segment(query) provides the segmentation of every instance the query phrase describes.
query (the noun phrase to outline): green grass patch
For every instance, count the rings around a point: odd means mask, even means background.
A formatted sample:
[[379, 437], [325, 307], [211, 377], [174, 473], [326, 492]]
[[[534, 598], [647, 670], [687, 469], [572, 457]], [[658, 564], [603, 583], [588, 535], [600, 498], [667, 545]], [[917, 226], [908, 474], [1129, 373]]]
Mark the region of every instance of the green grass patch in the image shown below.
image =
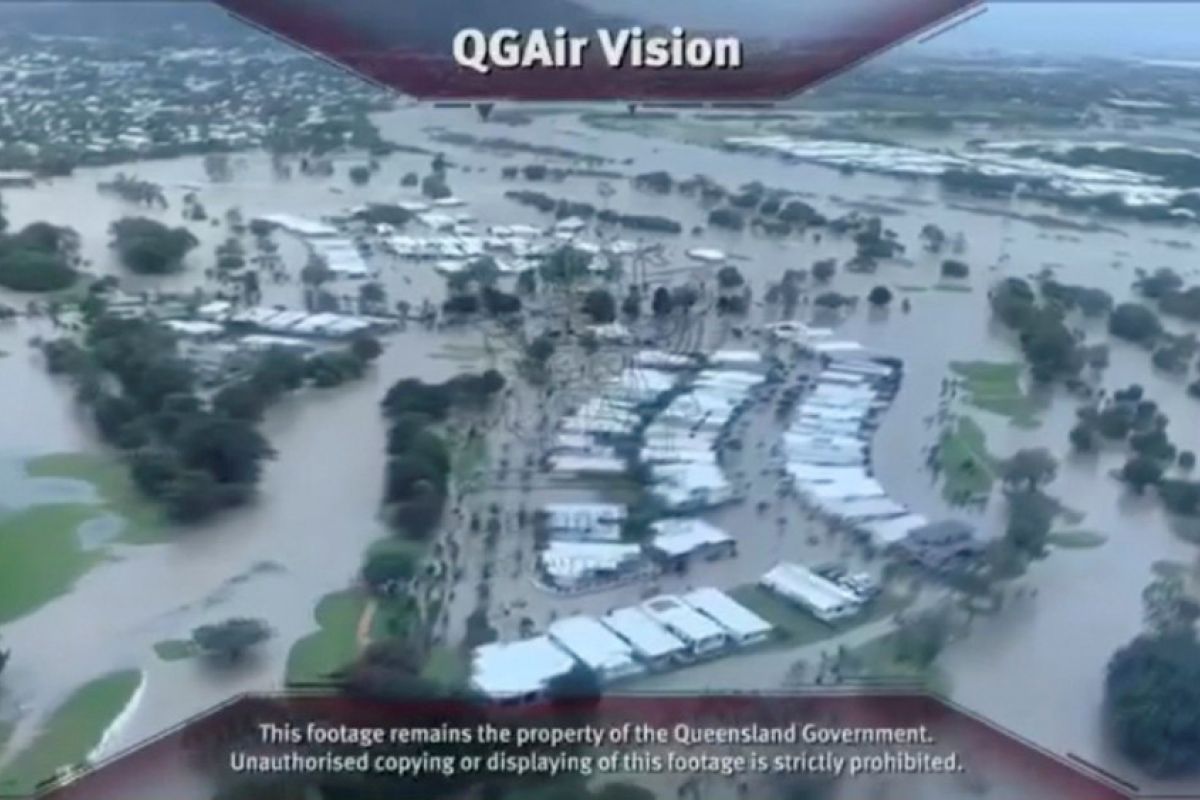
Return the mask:
[[455, 648], [440, 646], [435, 646], [429, 653], [422, 670], [422, 677], [428, 680], [436, 682], [448, 688], [457, 688], [465, 685], [470, 673], [470, 666], [463, 654]]
[[185, 660], [194, 657], [200, 652], [191, 640], [164, 640], [154, 644], [153, 648], [155, 653], [160, 660], [168, 662]]
[[0, 518], [0, 625], [28, 614], [69, 590], [92, 567], [105, 559], [102, 552], [84, 550], [76, 531], [79, 526], [97, 515], [95, 506], [71, 504], [35, 506]]
[[5, 720], [0, 720], [0, 760], [4, 756], [6, 744], [11, 736], [14, 726], [12, 722]]
[[896, 290], [905, 293], [921, 293], [929, 291], [930, 287], [922, 285], [897, 285]]
[[978, 408], [1008, 418], [1013, 425], [1025, 428], [1036, 428], [1040, 424], [1036, 418], [1040, 408], [1023, 389], [1020, 381], [1023, 370], [1021, 364], [974, 361], [970, 362], [952, 362], [950, 366], [952, 372], [964, 380], [968, 404]]
[[875, 680], [917, 683], [932, 692], [944, 697], [949, 697], [951, 685], [949, 676], [935, 664], [923, 666], [897, 658], [894, 634], [887, 634], [848, 651], [848, 660], [854, 667], [853, 676]]
[[1055, 532], [1051, 533], [1048, 538], [1049, 543], [1054, 546], [1067, 549], [1088, 549], [1101, 546], [1106, 543], [1107, 539], [1105, 535], [1098, 532], [1086, 530], [1067, 530], [1069, 531]]
[[780, 643], [790, 647], [811, 644], [833, 637], [860, 626], [893, 615], [913, 601], [911, 596], [885, 592], [857, 615], [834, 623], [825, 623], [799, 607], [755, 584], [749, 584], [734, 588], [729, 592], [730, 596], [774, 626], [781, 635]]
[[352, 663], [358, 654], [357, 627], [367, 602], [366, 594], [358, 589], [349, 589], [325, 595], [319, 602], [314, 613], [319, 630], [295, 642], [290, 650], [286, 667], [286, 681], [291, 682], [315, 682], [325, 680]]
[[100, 743], [105, 731], [127, 706], [140, 685], [143, 676], [137, 670], [126, 670], [105, 675], [82, 686], [51, 714], [29, 746], [14, 757], [0, 773], [0, 793], [17, 794], [32, 793], [37, 783], [53, 776], [59, 769], [84, 764], [89, 753]]
[[996, 459], [989, 454], [986, 447], [986, 437], [981, 427], [971, 417], [959, 416], [956, 421], [954, 427], [944, 432], [940, 441], [937, 458], [943, 483], [943, 495], [951, 502], [959, 502], [966, 499], [989, 495], [996, 478]]
[[931, 286], [934, 291], [953, 293], [972, 293], [974, 288], [966, 284], [944, 283], [938, 283]]
[[0, 624], [24, 616], [71, 589], [79, 578], [107, 557], [102, 548], [90, 550], [84, 547], [77, 533], [83, 523], [105, 514], [119, 515], [125, 522], [120, 541], [144, 543], [160, 540], [165, 528], [157, 511], [138, 495], [123, 465], [107, 456], [95, 454], [58, 454], [36, 458], [26, 463], [26, 472], [32, 478], [59, 478], [82, 481], [93, 486], [99, 499], [97, 503], [60, 502], [37, 505], [0, 517]]
[[377, 601], [376, 609], [371, 622], [369, 637], [372, 642], [394, 637], [403, 637], [412, 631], [419, 621], [415, 600], [407, 595], [401, 597], [381, 599]]
[[451, 467], [452, 478], [463, 493], [470, 493], [481, 488], [481, 473], [486, 470], [488, 462], [488, 451], [485, 437], [462, 438], [451, 435], [448, 442], [452, 448]]
[[63, 453], [43, 456], [30, 460], [25, 467], [31, 477], [63, 478], [82, 481], [92, 485], [101, 499], [104, 510], [123, 517], [127, 525], [121, 535], [121, 541], [133, 544], [152, 544], [166, 540], [167, 528], [162, 512], [141, 494], [131, 479], [128, 468], [121, 462], [107, 455], [95, 453]]

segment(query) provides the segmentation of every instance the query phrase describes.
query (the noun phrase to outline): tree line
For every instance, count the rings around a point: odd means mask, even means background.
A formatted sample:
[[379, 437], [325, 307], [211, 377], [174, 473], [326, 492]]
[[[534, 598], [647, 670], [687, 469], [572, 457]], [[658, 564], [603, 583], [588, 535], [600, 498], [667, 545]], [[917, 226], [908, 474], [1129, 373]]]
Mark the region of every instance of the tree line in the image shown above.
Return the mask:
[[267, 407], [285, 394], [307, 384], [330, 385], [326, 376], [331, 364], [355, 363], [353, 374], [361, 375], [366, 363], [380, 353], [379, 343], [368, 337], [356, 338], [342, 354], [323, 353], [307, 358], [276, 347], [260, 355], [237, 378], [206, 397], [193, 364], [179, 354], [175, 334], [156, 320], [122, 317], [108, 312], [102, 294], [93, 291], [83, 303], [86, 326], [81, 340], [66, 337], [43, 342], [41, 346], [49, 372], [70, 377], [75, 384], [77, 399], [87, 407], [101, 437], [126, 453], [134, 483], [148, 497], [163, 505], [170, 518], [182, 522], [198, 522], [225, 508], [243, 504], [252, 498], [265, 462], [275, 453], [256, 425]]

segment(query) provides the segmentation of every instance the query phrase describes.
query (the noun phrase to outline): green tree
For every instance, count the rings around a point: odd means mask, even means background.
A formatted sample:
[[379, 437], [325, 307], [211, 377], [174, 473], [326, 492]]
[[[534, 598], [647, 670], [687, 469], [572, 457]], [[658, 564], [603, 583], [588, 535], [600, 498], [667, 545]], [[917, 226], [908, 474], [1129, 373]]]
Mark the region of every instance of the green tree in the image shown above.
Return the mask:
[[585, 296], [583, 302], [583, 310], [594, 323], [599, 324], [612, 323], [616, 318], [617, 306], [616, 301], [611, 292], [602, 288], [590, 290]]
[[180, 475], [181, 467], [178, 458], [173, 451], [165, 448], [143, 448], [132, 453], [129, 461], [131, 478], [141, 491], [151, 498], [164, 498]]
[[1074, 427], [1070, 432], [1069, 437], [1073, 448], [1079, 452], [1084, 453], [1093, 451], [1096, 447], [1096, 438], [1092, 427], [1086, 424], [1081, 422]]
[[673, 309], [674, 305], [671, 293], [664, 287], [660, 286], [653, 292], [651, 305], [654, 316], [660, 318], [668, 316]]
[[876, 286], [869, 292], [867, 300], [874, 306], [879, 307], [887, 306], [893, 300], [893, 295], [890, 289], [885, 286]]
[[73, 285], [78, 277], [78, 273], [68, 265], [64, 257], [56, 253], [48, 253], [37, 250], [14, 248], [0, 242], [0, 286], [19, 292], [47, 292], [64, 290]]
[[738, 268], [730, 264], [719, 269], [716, 276], [718, 285], [722, 290], [730, 290], [737, 289], [745, 285], [745, 279]]
[[894, 634], [895, 653], [898, 660], [924, 668], [933, 663], [949, 641], [953, 631], [951, 611], [948, 607], [940, 606], [924, 611], [907, 620], [898, 626]]
[[599, 677], [593, 669], [578, 661], [569, 671], [551, 680], [546, 688], [546, 695], [552, 701], [580, 701], [598, 701], [603, 692], [603, 686]]
[[1163, 475], [1163, 466], [1157, 460], [1144, 456], [1135, 456], [1127, 461], [1121, 472], [1122, 479], [1132, 487], [1139, 494], [1143, 493], [1146, 487], [1159, 483]]
[[249, 423], [243, 420], [210, 415], [198, 415], [185, 423], [178, 433], [177, 444], [182, 463], [191, 468], [202, 470], [210, 475], [220, 484], [234, 484], [253, 485], [259, 478], [264, 460], [273, 457], [274, 453], [266, 439]]
[[249, 381], [239, 381], [222, 387], [212, 398], [212, 405], [215, 412], [231, 418], [252, 422], [260, 420], [267, 405], [264, 395], [255, 384]]
[[1166, 636], [1142, 635], [1116, 653], [1108, 665], [1105, 687], [1106, 711], [1119, 748], [1128, 757], [1152, 775], [1165, 778], [1194, 774], [1200, 767], [1200, 645], [1194, 635], [1185, 633]]
[[1116, 306], [1109, 317], [1109, 331], [1115, 336], [1131, 341], [1144, 343], [1152, 341], [1161, 335], [1163, 329], [1160, 321], [1153, 311], [1147, 307], [1136, 303], [1123, 303]]
[[362, 568], [362, 576], [367, 585], [378, 591], [390, 594], [413, 578], [416, 573], [417, 560], [410, 551], [395, 549], [385, 549], [369, 554]]
[[192, 631], [192, 640], [203, 653], [232, 662], [239, 660], [247, 650], [267, 640], [271, 634], [271, 630], [263, 620], [244, 618], [232, 618], [220, 623], [198, 627]]
[[349, 346], [351, 354], [360, 361], [364, 363], [374, 361], [382, 354], [383, 350], [382, 344], [376, 337], [366, 334], [359, 334], [352, 338]]
[[954, 259], [947, 259], [941, 263], [941, 274], [943, 278], [962, 279], [968, 277], [970, 272], [969, 265], [960, 260]]
[[265, 351], [258, 359], [252, 371], [249, 379], [257, 389], [267, 397], [273, 399], [285, 393], [299, 388], [303, 385], [306, 375], [304, 358], [293, 351], [280, 347], [272, 347]]
[[1036, 490], [1053, 480], [1057, 474], [1058, 464], [1057, 459], [1045, 448], [1026, 448], [1018, 451], [1011, 457], [1000, 464], [1001, 479], [1008, 485], [1014, 487], [1023, 486], [1031, 491]]
[[544, 366], [553, 355], [556, 349], [553, 339], [544, 334], [532, 340], [525, 348], [525, 354], [528, 359], [538, 366]]
[[812, 269], [813, 278], [818, 282], [825, 283], [832, 279], [836, 273], [837, 269], [837, 262], [833, 259], [822, 259], [814, 263]]
[[1159, 577], [1147, 586], [1142, 595], [1147, 627], [1153, 635], [1170, 636], [1178, 634], [1194, 634], [1196, 621], [1200, 616], [1200, 602], [1190, 596], [1182, 577], [1177, 574]]
[[122, 263], [134, 272], [146, 274], [163, 274], [177, 271], [180, 267], [184, 256], [199, 243], [195, 236], [183, 227], [171, 228], [151, 219], [138, 217], [119, 219], [110, 225], [112, 243]]
[[1009, 515], [1005, 533], [1006, 540], [1020, 553], [1029, 558], [1040, 558], [1045, 555], [1051, 529], [1057, 510], [1053, 500], [1035, 489], [1026, 489], [1010, 493], [1008, 497], [1008, 507]]
[[545, 284], [561, 287], [569, 287], [583, 278], [588, 274], [588, 266], [591, 261], [591, 256], [584, 252], [568, 245], [559, 248], [544, 259], [539, 268], [539, 276]]

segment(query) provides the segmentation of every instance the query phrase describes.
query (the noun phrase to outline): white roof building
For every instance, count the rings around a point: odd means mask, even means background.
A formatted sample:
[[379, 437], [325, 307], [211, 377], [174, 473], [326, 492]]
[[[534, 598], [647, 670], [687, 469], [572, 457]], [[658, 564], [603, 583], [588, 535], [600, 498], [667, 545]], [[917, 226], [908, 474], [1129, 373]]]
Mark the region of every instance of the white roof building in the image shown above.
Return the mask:
[[726, 630], [716, 622], [685, 603], [680, 598], [670, 595], [660, 595], [643, 602], [640, 607], [648, 616], [685, 642], [693, 655], [703, 655], [712, 653], [724, 647], [727, 642]]
[[773, 626], [720, 590], [705, 586], [682, 596], [683, 601], [693, 608], [714, 620], [728, 631], [741, 645], [766, 640], [773, 631]]
[[539, 553], [539, 565], [544, 574], [559, 588], [574, 589], [625, 574], [632, 574], [646, 565], [641, 548], [635, 544], [552, 539], [546, 548]]
[[696, 365], [696, 359], [692, 355], [652, 350], [646, 350], [638, 352], [634, 357], [634, 362], [637, 366], [662, 369], [683, 369]]
[[630, 645], [639, 658], [651, 663], [659, 663], [682, 654], [688, 649], [686, 644], [639, 608], [635, 607], [626, 607], [606, 614], [600, 620], [603, 625], [618, 635]]
[[264, 215], [258, 218], [265, 222], [282, 228], [292, 233], [308, 237], [335, 236], [339, 233], [337, 228], [321, 221], [304, 218], [295, 215], [279, 213]]
[[550, 457], [549, 461], [552, 469], [558, 472], [615, 474], [625, 472], [628, 467], [624, 459], [615, 457], [595, 456], [581, 456], [566, 454], [558, 454]]
[[203, 337], [218, 336], [225, 331], [224, 326], [214, 322], [191, 320], [168, 320], [163, 324], [173, 331], [183, 336], [194, 337]]
[[543, 693], [555, 679], [568, 673], [575, 667], [576, 659], [558, 646], [545, 635], [510, 643], [492, 643], [476, 648], [473, 654], [471, 686], [487, 697], [498, 700], [531, 698]]
[[703, 549], [723, 545], [731, 545], [734, 541], [733, 537], [702, 519], [687, 518], [685, 519], [666, 519], [653, 523], [652, 528], [656, 534], [650, 544], [651, 548], [669, 558], [681, 557]]
[[719, 350], [709, 355], [708, 360], [711, 365], [719, 365], [727, 367], [738, 367], [757, 366], [762, 363], [762, 357], [757, 351], [743, 350]]
[[781, 562], [761, 577], [759, 582], [763, 587], [808, 610], [819, 619], [829, 622], [852, 615], [861, 608], [861, 600], [849, 590], [812, 572], [804, 566], [788, 562]]
[[885, 548], [906, 539], [912, 531], [923, 527], [929, 524], [928, 519], [920, 514], [911, 513], [896, 518], [873, 522], [866, 529], [870, 536], [872, 542], [876, 547]]
[[576, 616], [558, 620], [547, 628], [547, 636], [558, 645], [594, 671], [605, 682], [611, 682], [643, 672], [645, 667], [637, 661], [630, 645], [594, 618], [583, 616]]

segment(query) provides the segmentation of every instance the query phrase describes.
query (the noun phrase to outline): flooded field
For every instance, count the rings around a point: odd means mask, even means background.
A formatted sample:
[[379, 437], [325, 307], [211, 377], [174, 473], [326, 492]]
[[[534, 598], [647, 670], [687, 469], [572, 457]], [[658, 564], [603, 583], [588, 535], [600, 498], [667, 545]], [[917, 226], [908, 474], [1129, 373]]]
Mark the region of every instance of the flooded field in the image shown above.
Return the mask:
[[[119, 511], [60, 463], [45, 476], [27, 474], [47, 454], [100, 452], [65, 388], [49, 379], [26, 342], [52, 333], [44, 320], [0, 324], [0, 507], [10, 512], [37, 505], [99, 506], [81, 517], [73, 550], [88, 556], [75, 579], [27, 613], [0, 619], [0, 635], [14, 653], [0, 698], [0, 718], [20, 718], [6, 749], [12, 754], [34, 739], [39, 722], [88, 680], [119, 670], [138, 670], [143, 678], [134, 702], [103, 744], [107, 752], [131, 745], [238, 692], [281, 687], [289, 646], [316, 627], [312, 612], [319, 598], [352, 584], [366, 546], [387, 533], [378, 519], [386, 432], [377, 404], [389, 384], [404, 376], [438, 380], [487, 361], [486, 336], [473, 328], [430, 330], [415, 325], [385, 338], [385, 353], [363, 382], [290, 398], [269, 413], [262, 429], [279, 453], [266, 469], [258, 503], [196, 528], [126, 536]], [[629, 173], [664, 169], [680, 179], [700, 172], [729, 187], [752, 181], [799, 193], [830, 217], [867, 202], [895, 208], [884, 220], [909, 248], [910, 264], [883, 264], [875, 275], [839, 274], [830, 287], [856, 297], [883, 283], [911, 303], [911, 312], [869, 310], [864, 302], [841, 322], [838, 333], [905, 361], [904, 382], [874, 441], [876, 473], [894, 498], [931, 517], [969, 513], [949, 508], [923, 463], [940, 430], [932, 419], [952, 361], [1014, 362], [1021, 357], [1010, 335], [990, 322], [986, 288], [1001, 275], [1029, 276], [1052, 264], [1059, 279], [1127, 296], [1137, 268], [1171, 267], [1188, 278], [1196, 276], [1197, 229], [1104, 222], [1107, 230], [1082, 233], [1016, 219], [1049, 212], [1044, 207], [947, 200], [932, 185], [820, 168], [589, 128], [571, 116], [544, 116], [519, 129], [488, 126], [466, 111], [408, 108], [379, 117], [386, 139], [446, 152], [450, 188], [482, 224], [549, 224], [547, 217], [504, 198], [506, 189], [529, 188], [626, 212], [669, 216], [690, 229], [708, 213], [689, 198], [647, 194], [618, 179], [604, 197], [594, 177], [536, 185], [501, 179], [501, 167], [548, 160], [544, 157], [438, 144], [425, 126], [567, 148], [610, 160], [603, 167]], [[986, 432], [988, 450], [999, 457], [1028, 446], [1048, 446], [1063, 463], [1048, 491], [1083, 516], [1074, 527], [1104, 535], [1101, 547], [1056, 550], [1021, 579], [1038, 595], [975, 624], [972, 635], [941, 657], [955, 700], [1052, 749], [1122, 769], [1100, 734], [1100, 703], [1104, 664], [1142, 625], [1141, 593], [1159, 561], [1197, 567], [1197, 548], [1173, 533], [1155, 501], [1132, 496], [1108, 474], [1124, 457], [1114, 452], [1083, 460], [1067, 453], [1075, 401], [1051, 396], [1033, 428], [1013, 426], [1003, 417], [964, 407]], [[107, 247], [109, 223], [120, 216], [145, 215], [178, 224], [181, 195], [193, 189], [214, 219], [236, 205], [248, 219], [272, 211], [314, 217], [364, 202], [413, 198], [398, 182], [405, 172], [426, 172], [430, 156], [396, 154], [361, 188], [344, 178], [275, 180], [266, 156], [244, 155], [230, 183], [208, 184], [199, 158], [81, 172], [31, 189], [5, 192], [6, 213], [14, 228], [39, 219], [78, 229], [94, 272], [120, 274], [125, 290], [196, 287], [224, 226], [191, 225], [202, 241], [178, 276], [129, 278]], [[698, 267], [683, 252], [699, 245], [733, 254], [758, 297], [789, 268], [808, 268], [820, 257], [850, 258], [854, 243], [834, 236], [778, 238], [709, 228], [701, 235], [662, 237], [667, 266], [649, 269], [649, 280], [676, 282]], [[729, 587], [750, 582], [780, 556], [816, 560], [840, 553], [837, 542], [808, 543], [803, 519], [788, 523], [787, 540], [747, 502], [712, 517], [741, 541], [743, 557], [688, 576], [685, 582]], [[235, 670], [211, 671], [193, 660], [163, 661], [154, 645], [186, 636], [196, 625], [241, 615], [264, 617], [276, 632], [267, 645]], [[1106, 387], [1140, 383], [1172, 420], [1172, 438], [1181, 449], [1200, 450], [1195, 410], [1180, 381], [1153, 370], [1147, 353], [1114, 343]], [[657, 680], [670, 689], [768, 689], [763, 680], [781, 679], [796, 655], [782, 651], [720, 661]], [[427, 263], [374, 256], [391, 300], [441, 302], [444, 282]], [[518, 570], [497, 585], [499, 605], [526, 597], [539, 624], [550, 608], [602, 610], [635, 599], [641, 587], [567, 601], [540, 597]], [[950, 290], [937, 275], [941, 258], [920, 251], [917, 234], [930, 221], [964, 238], [972, 277]], [[144, 210], [96, 192], [95, 183], [121, 171], [166, 186], [170, 209]], [[264, 303], [300, 307], [300, 283], [264, 283]], [[701, 334], [709, 346], [734, 340], [730, 325], [714, 318]], [[301, 245], [279, 233], [283, 259], [293, 273], [304, 263]], [[541, 488], [521, 501], [586, 498], [584, 490]], [[1003, 503], [995, 497], [985, 512], [968, 518], [995, 534]], [[465, 606], [451, 610], [448, 637], [460, 627]], [[26, 299], [0, 292], [0, 302], [23, 306]], [[520, 443], [511, 445], [514, 464], [527, 455]], [[747, 322], [762, 321], [761, 305]]]

